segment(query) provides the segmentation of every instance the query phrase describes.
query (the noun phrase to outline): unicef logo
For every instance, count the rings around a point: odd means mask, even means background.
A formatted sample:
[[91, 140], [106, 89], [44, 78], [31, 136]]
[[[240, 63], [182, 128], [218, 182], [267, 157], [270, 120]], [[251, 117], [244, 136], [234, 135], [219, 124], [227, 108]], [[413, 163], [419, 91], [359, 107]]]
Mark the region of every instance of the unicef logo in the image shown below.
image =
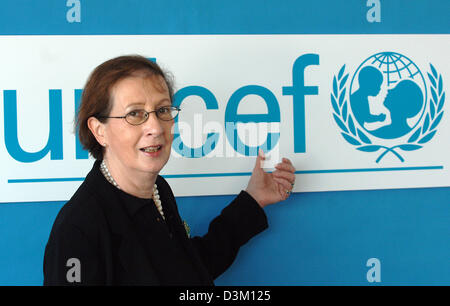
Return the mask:
[[403, 162], [403, 151], [412, 151], [420, 149], [435, 136], [439, 124], [442, 118], [445, 99], [442, 76], [436, 70], [434, 66], [430, 63], [430, 70], [427, 74], [429, 83], [428, 90], [426, 79], [417, 65], [407, 57], [401, 54], [393, 52], [381, 52], [369, 57], [359, 66], [350, 79], [344, 65], [333, 79], [331, 98], [334, 119], [341, 131], [343, 138], [358, 150], [364, 152], [381, 152], [375, 162], [380, 162], [386, 154], [391, 153]]

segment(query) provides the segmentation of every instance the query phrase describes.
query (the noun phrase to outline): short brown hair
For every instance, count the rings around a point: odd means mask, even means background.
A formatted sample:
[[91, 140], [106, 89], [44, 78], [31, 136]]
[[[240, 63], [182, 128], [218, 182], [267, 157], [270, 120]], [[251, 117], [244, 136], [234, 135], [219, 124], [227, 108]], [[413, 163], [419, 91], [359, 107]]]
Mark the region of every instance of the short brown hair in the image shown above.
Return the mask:
[[114, 58], [103, 63], [96, 67], [89, 77], [83, 90], [81, 101], [76, 118], [76, 128], [81, 144], [95, 159], [99, 160], [103, 159], [103, 146], [100, 145], [88, 127], [87, 122], [90, 117], [95, 116], [100, 122], [104, 122], [108, 119], [100, 117], [109, 115], [112, 107], [111, 91], [114, 85], [119, 81], [127, 77], [135, 75], [138, 72], [143, 72], [146, 77], [157, 76], [161, 76], [167, 84], [171, 101], [173, 103], [173, 81], [172, 77], [168, 72], [164, 72], [157, 63], [139, 55], [128, 55]]

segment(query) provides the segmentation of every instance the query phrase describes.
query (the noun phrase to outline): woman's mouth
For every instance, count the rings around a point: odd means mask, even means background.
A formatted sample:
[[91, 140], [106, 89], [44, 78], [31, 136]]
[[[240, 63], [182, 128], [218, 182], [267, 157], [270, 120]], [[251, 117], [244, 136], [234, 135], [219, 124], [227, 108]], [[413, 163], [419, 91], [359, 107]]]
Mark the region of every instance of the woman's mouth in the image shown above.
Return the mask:
[[155, 153], [161, 150], [162, 146], [163, 145], [158, 145], [154, 146], [150, 146], [143, 148], [139, 149], [143, 152], [146, 153]]

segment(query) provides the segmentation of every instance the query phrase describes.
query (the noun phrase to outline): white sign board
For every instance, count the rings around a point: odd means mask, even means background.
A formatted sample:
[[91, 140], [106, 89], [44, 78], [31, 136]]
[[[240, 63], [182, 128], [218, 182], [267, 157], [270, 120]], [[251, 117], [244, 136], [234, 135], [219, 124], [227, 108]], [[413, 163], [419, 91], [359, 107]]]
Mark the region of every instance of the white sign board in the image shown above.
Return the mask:
[[[176, 196], [235, 194], [245, 188], [255, 162], [256, 147], [262, 146], [274, 162], [287, 156], [298, 170], [294, 192], [450, 186], [450, 136], [449, 103], [445, 97], [450, 79], [450, 35], [186, 35], [152, 36], [0, 36], [0, 202], [69, 200], [94, 163], [78, 148], [73, 125], [76, 104], [89, 73], [103, 61], [123, 54], [139, 54], [154, 59], [175, 76], [181, 110], [177, 124], [181, 135], [175, 139], [171, 158], [161, 173], [171, 185]], [[189, 150], [180, 150], [180, 143]]]

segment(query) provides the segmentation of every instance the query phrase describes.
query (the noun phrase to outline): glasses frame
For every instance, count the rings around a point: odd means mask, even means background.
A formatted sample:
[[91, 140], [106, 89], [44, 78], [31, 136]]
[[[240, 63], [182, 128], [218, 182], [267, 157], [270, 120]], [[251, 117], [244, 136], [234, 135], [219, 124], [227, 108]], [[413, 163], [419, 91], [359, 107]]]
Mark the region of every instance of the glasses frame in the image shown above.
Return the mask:
[[[97, 118], [110, 118], [121, 119], [125, 119], [126, 122], [131, 125], [136, 126], [140, 125], [146, 122], [150, 116], [151, 113], [155, 113], [156, 117], [160, 120], [165, 121], [171, 121], [175, 119], [178, 115], [181, 110], [179, 107], [173, 106], [163, 106], [153, 111], [148, 111], [141, 109], [137, 111], [142, 111], [146, 114], [146, 116], [145, 120], [140, 123], [136, 124], [132, 123], [127, 120], [127, 116], [131, 113], [136, 111], [136, 110], [130, 112], [123, 116], [97, 116]], [[177, 114], [172, 118], [168, 120], [159, 117], [158, 112], [160, 110], [164, 108], [168, 108], [172, 110], [176, 110]]]

